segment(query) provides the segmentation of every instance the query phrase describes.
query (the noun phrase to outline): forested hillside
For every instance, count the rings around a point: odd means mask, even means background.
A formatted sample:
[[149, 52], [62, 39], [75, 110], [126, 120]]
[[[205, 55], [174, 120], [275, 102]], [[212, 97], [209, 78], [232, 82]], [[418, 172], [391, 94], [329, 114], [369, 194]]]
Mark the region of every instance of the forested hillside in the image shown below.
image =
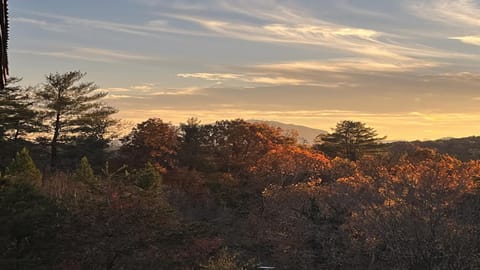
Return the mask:
[[19, 79], [11, 79], [0, 95], [1, 174], [0, 195], [0, 269], [257, 269], [262, 266], [279, 269], [480, 269], [480, 161], [457, 157], [412, 144], [405, 148], [385, 145], [375, 129], [361, 122], [341, 121], [329, 134], [320, 134], [312, 147], [299, 143], [295, 135], [262, 123], [252, 123], [239, 119], [204, 124], [192, 117], [178, 127], [161, 120], [161, 115], [138, 124], [122, 140], [119, 150], [106, 150], [114, 135], [116, 110], [101, 101], [108, 94], [98, 91], [93, 83], [83, 81], [84, 73], [71, 72], [63, 74], [49, 74], [40, 88], [19, 86]]
[[451, 155], [463, 161], [476, 160], [480, 159], [480, 137], [471, 136], [473, 137], [459, 138], [449, 138], [431, 141], [424, 141], [402, 142], [396, 142], [391, 144], [392, 149], [397, 149], [404, 152], [417, 147], [421, 147], [432, 148], [437, 150], [441, 153]]

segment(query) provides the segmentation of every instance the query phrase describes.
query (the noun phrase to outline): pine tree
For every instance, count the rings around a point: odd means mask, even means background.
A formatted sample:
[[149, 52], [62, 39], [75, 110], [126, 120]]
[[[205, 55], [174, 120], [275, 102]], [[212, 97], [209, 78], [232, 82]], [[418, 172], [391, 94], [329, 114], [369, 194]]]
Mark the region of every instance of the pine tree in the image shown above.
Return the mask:
[[74, 174], [74, 179], [81, 182], [88, 184], [94, 184], [96, 180], [96, 178], [94, 174], [94, 172], [89, 162], [87, 157], [84, 156], [81, 160], [80, 163], [79, 167], [77, 169]]
[[33, 109], [32, 88], [25, 88], [18, 85], [21, 80], [20, 78], [10, 77], [12, 78], [7, 79], [6, 84], [4, 89], [0, 89], [0, 135], [2, 139], [9, 138], [14, 140], [18, 140], [20, 136], [33, 132], [40, 131], [42, 126], [40, 117], [38, 112]]
[[162, 177], [158, 169], [153, 166], [152, 163], [148, 162], [143, 169], [141, 169], [135, 172], [133, 176], [134, 178], [135, 184], [139, 187], [146, 190], [161, 186], [162, 178]]
[[6, 170], [6, 178], [12, 180], [13, 182], [17, 182], [28, 183], [37, 186], [41, 185], [41, 181], [42, 177], [41, 173], [35, 164], [30, 156], [27, 148], [23, 148], [20, 152], [17, 152], [16, 156]]
[[73, 71], [62, 74], [57, 73], [48, 75], [42, 89], [37, 92], [37, 98], [41, 106], [45, 113], [46, 119], [49, 125], [49, 129], [53, 134], [50, 142], [51, 154], [51, 167], [55, 168], [57, 164], [58, 146], [60, 142], [67, 142], [75, 138], [98, 138], [103, 139], [108, 127], [116, 122], [110, 118], [117, 110], [98, 101], [106, 96], [107, 92], [97, 91], [97, 86], [92, 82], [80, 82], [86, 74], [79, 71]]
[[342, 121], [336, 124], [336, 127], [331, 134], [321, 135], [316, 138], [316, 145], [313, 147], [322, 151], [331, 156], [339, 156], [355, 161], [366, 153], [378, 152], [382, 148], [381, 141], [387, 137], [379, 137], [375, 129], [366, 126], [366, 124], [361, 122], [347, 121]]

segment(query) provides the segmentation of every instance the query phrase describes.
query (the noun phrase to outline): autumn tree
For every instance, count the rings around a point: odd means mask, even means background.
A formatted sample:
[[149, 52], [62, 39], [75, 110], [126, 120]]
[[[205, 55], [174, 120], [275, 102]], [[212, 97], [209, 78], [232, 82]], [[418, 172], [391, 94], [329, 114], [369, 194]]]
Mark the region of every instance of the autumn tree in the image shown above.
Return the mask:
[[110, 117], [116, 110], [100, 101], [108, 93], [97, 91], [97, 86], [92, 82], [80, 82], [86, 74], [79, 71], [73, 71], [62, 74], [58, 73], [46, 75], [46, 81], [41, 89], [36, 93], [37, 101], [45, 114], [49, 129], [53, 133], [50, 141], [51, 155], [50, 163], [52, 168], [57, 166], [58, 146], [60, 142], [66, 142], [76, 137], [84, 137], [98, 139], [102, 139], [108, 127], [114, 123]]
[[283, 134], [281, 129], [272, 127], [268, 125], [260, 123], [250, 123], [240, 119], [228, 120], [218, 121], [214, 124], [204, 126], [202, 130], [202, 149], [203, 157], [209, 164], [210, 168], [224, 172], [232, 172], [236, 173], [248, 170], [251, 165], [252, 165], [270, 150], [279, 145], [292, 145], [296, 143], [296, 138]]
[[127, 164], [135, 167], [139, 167], [149, 162], [161, 169], [169, 169], [175, 166], [176, 162], [176, 157], [178, 149], [178, 131], [172, 124], [163, 122], [160, 118], [152, 118], [137, 125], [130, 134], [122, 139], [123, 144], [120, 151]]
[[474, 269], [479, 267], [478, 252], [479, 248], [477, 235], [478, 231], [478, 219], [471, 216], [475, 210], [463, 204], [466, 196], [475, 193], [474, 179], [479, 172], [478, 162], [468, 164], [446, 155], [421, 150], [403, 158], [396, 164], [383, 170], [381, 166], [377, 166], [377, 171], [363, 169], [363, 173], [338, 181], [336, 188], [339, 201], [350, 205], [351, 216], [346, 227], [350, 231], [353, 241], [351, 251], [359, 261], [351, 260], [356, 264], [356, 268], [385, 269]]
[[316, 179], [327, 180], [323, 178], [328, 171], [331, 165], [329, 160], [322, 153], [315, 153], [297, 146], [278, 146], [267, 153], [252, 166], [250, 170], [259, 179], [261, 179], [267, 183], [273, 183], [283, 185], [283, 186], [300, 182], [305, 182]]
[[380, 142], [387, 137], [378, 137], [377, 132], [373, 128], [366, 126], [366, 124], [361, 122], [347, 121], [342, 121], [336, 124], [336, 127], [331, 134], [319, 135], [316, 139], [316, 143], [315, 148], [332, 156], [338, 156], [350, 159], [350, 160], [355, 161], [360, 158], [364, 154], [378, 152], [382, 146]]
[[341, 203], [332, 203], [330, 197], [332, 196], [330, 187], [323, 185], [319, 180], [285, 186], [271, 185], [262, 192], [263, 200], [262, 211], [252, 221], [255, 226], [254, 231], [262, 248], [268, 249], [273, 265], [281, 269], [360, 269], [358, 268], [347, 268], [343, 265], [346, 260], [352, 260], [347, 255], [350, 242], [348, 235], [342, 228], [348, 214]]

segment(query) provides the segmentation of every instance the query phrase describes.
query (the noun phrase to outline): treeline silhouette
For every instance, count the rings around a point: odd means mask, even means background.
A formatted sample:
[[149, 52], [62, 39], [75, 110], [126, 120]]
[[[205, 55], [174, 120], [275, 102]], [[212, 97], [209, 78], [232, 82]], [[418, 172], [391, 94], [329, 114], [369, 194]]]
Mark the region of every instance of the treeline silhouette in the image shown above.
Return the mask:
[[117, 123], [112, 117], [115, 110], [100, 101], [106, 94], [95, 91], [94, 83], [82, 83], [83, 73], [50, 74], [40, 89], [12, 86], [11, 81], [0, 95], [1, 138], [0, 217], [0, 269], [257, 269], [263, 265], [280, 269], [480, 269], [480, 218], [480, 161], [459, 159], [432, 149], [415, 146], [394, 147], [384, 144], [374, 129], [361, 122], [342, 121], [328, 134], [320, 135], [313, 146], [299, 144], [295, 134], [260, 123], [251, 123], [240, 119], [204, 124], [192, 117], [178, 127], [154, 117], [136, 125], [127, 136], [122, 137], [120, 148], [108, 147], [117, 136], [108, 132]]

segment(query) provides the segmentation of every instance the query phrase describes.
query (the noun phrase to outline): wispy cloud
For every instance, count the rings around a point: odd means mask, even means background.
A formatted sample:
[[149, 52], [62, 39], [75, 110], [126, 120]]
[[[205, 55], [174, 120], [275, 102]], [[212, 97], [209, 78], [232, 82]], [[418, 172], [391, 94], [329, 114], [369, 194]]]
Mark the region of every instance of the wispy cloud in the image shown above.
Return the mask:
[[229, 79], [238, 79], [243, 75], [238, 74], [226, 73], [181, 73], [176, 75], [179, 77], [184, 78], [193, 78], [206, 80], [211, 81], [221, 81]]
[[152, 92], [150, 96], [177, 96], [196, 95], [203, 95], [201, 92], [202, 88], [196, 87], [191, 87], [189, 88], [171, 88], [159, 91]]
[[470, 36], [454, 37], [450, 37], [450, 39], [459, 40], [464, 43], [472, 45], [480, 46], [480, 35], [475, 35], [477, 36]]
[[219, 73], [183, 73], [181, 74], [177, 74], [178, 77], [189, 79], [191, 78], [207, 80], [208, 81], [215, 81], [219, 82], [230, 81], [236, 81], [252, 83], [257, 84], [285, 85], [307, 85], [311, 82], [303, 79], [285, 77], [272, 75], [270, 76], [262, 73], [258, 74], [253, 73], [247, 74]]
[[432, 75], [425, 76], [426, 78], [433, 79], [447, 80], [460, 81], [467, 82], [480, 83], [480, 73], [476, 73], [464, 71], [465, 72], [457, 72], [443, 73]]
[[438, 64], [430, 62], [418, 60], [414, 60], [396, 63], [386, 61], [386, 62], [375, 61], [370, 59], [363, 59], [360, 58], [356, 59], [345, 59], [322, 61], [301, 61], [281, 63], [260, 65], [257, 65], [256, 68], [267, 70], [288, 71], [309, 71], [342, 72], [350, 72], [354, 71], [361, 72], [369, 72], [373, 71], [382, 72], [401, 72], [410, 71], [418, 69], [435, 67]]
[[155, 60], [154, 58], [147, 56], [129, 53], [120, 51], [104, 49], [96, 48], [74, 48], [58, 51], [44, 51], [22, 50], [12, 50], [12, 53], [27, 54], [40, 56], [44, 56], [60, 58], [73, 59], [86, 61], [99, 62], [104, 62], [111, 63], [109, 62], [132, 61], [151, 61]]
[[480, 5], [476, 2], [472, 0], [428, 0], [426, 1], [412, 1], [410, 6], [412, 11], [416, 14], [424, 18], [441, 22], [445, 24], [461, 26], [461, 27], [470, 26], [480, 26]]
[[[198, 13], [179, 12], [159, 13], [160, 18], [172, 22], [169, 27], [177, 27], [177, 31], [184, 25], [195, 25], [200, 28], [197, 32], [203, 30], [205, 34], [212, 34], [221, 37], [276, 44], [284, 44], [296, 46], [311, 46], [320, 49], [328, 48], [353, 57], [361, 58], [379, 65], [378, 68], [382, 68], [381, 64], [388, 69], [411, 69], [417, 67], [423, 67], [443, 65], [444, 61], [438, 59], [468, 58], [472, 55], [451, 52], [414, 42], [407, 38], [368, 27], [359, 27], [355, 25], [347, 25], [335, 23], [316, 17], [306, 10], [290, 5], [288, 6], [279, 1], [246, 1], [249, 3], [227, 0], [218, 0], [218, 6], [232, 16], [222, 16], [214, 17], [202, 15]], [[238, 15], [250, 17], [250, 20], [241, 19]], [[184, 23], [174, 23], [178, 21]]]
[[112, 100], [129, 99], [145, 99], [145, 97], [140, 96], [128, 95], [124, 95], [110, 94], [105, 98], [108, 100]]
[[[101, 30], [109, 32], [126, 34], [144, 37], [154, 38], [159, 37], [159, 33], [168, 33], [185, 35], [208, 36], [210, 34], [196, 31], [187, 30], [175, 27], [172, 27], [168, 25], [167, 21], [158, 19], [147, 21], [143, 24], [131, 24], [102, 20], [60, 15], [40, 12], [27, 12], [25, 13], [35, 17], [33, 18], [23, 18], [23, 22], [29, 22], [40, 27], [46, 27], [39, 22], [44, 22], [48, 24], [48, 28], [56, 29], [57, 28], [63, 31], [75, 31], [79, 26], [85, 28]], [[40, 20], [35, 18], [40, 18]]]

